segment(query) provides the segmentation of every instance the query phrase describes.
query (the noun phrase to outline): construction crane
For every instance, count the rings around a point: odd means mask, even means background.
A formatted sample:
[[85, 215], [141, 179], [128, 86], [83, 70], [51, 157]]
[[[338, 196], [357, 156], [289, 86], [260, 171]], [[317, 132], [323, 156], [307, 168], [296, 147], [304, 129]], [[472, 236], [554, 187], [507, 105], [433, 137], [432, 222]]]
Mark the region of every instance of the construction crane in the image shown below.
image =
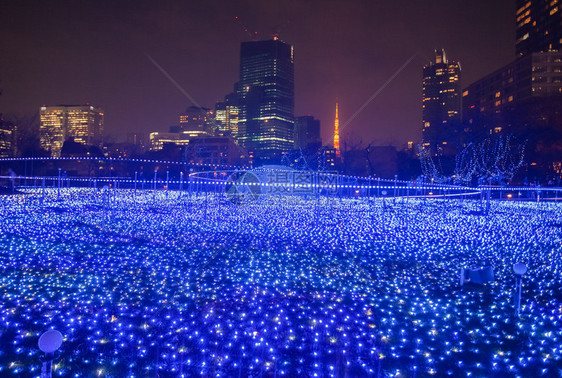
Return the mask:
[[249, 30], [249, 28], [243, 23], [242, 22], [238, 16], [235, 16], [235, 20], [240, 24], [244, 32], [254, 41], [258, 39], [258, 32]]

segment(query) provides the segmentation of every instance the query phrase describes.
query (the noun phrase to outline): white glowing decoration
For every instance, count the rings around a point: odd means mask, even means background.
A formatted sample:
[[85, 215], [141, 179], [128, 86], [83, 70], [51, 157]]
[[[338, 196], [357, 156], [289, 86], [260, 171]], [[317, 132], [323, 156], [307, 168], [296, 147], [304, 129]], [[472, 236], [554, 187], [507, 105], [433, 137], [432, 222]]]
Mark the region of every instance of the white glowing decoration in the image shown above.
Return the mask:
[[518, 262], [513, 265], [513, 269], [514, 273], [518, 276], [524, 276], [527, 271], [527, 267], [524, 263]]
[[38, 345], [39, 349], [45, 353], [52, 353], [56, 351], [61, 347], [63, 340], [63, 336], [59, 331], [55, 330], [50, 330], [43, 333], [40, 337], [38, 341]]

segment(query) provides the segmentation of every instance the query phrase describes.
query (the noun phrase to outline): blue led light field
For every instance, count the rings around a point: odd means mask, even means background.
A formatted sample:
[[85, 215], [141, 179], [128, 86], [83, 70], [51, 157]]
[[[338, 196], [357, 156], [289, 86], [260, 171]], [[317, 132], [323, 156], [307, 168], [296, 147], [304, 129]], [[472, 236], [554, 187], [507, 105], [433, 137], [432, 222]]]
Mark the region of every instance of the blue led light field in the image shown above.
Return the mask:
[[[55, 376], [187, 376], [229, 377], [264, 376], [358, 377], [369, 376], [560, 376], [562, 367], [562, 205], [550, 203], [493, 202], [488, 216], [481, 213], [479, 200], [405, 200], [269, 197], [238, 207], [219, 195], [179, 196], [178, 192], [121, 190], [65, 189], [58, 198], [56, 189], [26, 189], [22, 195], [0, 197], [0, 376], [39, 376], [42, 356], [36, 345], [41, 332], [54, 327], [66, 337], [53, 365]], [[495, 281], [489, 284], [459, 286], [460, 267], [494, 265]], [[515, 317], [513, 298], [515, 287], [512, 265], [520, 260], [530, 267], [524, 279], [521, 317]]]

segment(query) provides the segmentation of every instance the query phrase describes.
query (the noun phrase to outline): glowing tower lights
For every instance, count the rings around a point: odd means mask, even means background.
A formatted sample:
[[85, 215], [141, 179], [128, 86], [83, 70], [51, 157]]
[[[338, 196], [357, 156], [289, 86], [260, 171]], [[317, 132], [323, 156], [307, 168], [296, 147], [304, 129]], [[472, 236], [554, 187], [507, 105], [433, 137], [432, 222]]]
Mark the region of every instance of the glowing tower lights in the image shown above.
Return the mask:
[[339, 158], [341, 156], [340, 147], [339, 125], [338, 107], [338, 103], [336, 100], [336, 108], [334, 124], [334, 137], [333, 142], [334, 148], [336, 151], [336, 156]]

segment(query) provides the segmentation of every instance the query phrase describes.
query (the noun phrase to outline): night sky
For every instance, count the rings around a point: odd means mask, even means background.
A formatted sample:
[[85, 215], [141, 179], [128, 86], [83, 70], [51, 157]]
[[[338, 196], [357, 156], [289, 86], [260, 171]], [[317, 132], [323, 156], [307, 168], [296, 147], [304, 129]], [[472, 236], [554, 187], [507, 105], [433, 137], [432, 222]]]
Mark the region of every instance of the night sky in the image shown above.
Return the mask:
[[421, 139], [421, 79], [423, 66], [432, 58], [434, 48], [445, 48], [449, 59], [461, 61], [463, 87], [514, 59], [514, 26], [515, 0], [404, 0], [382, 1], [373, 0], [215, 1], [79, 1], [50, 1], [2, 0], [0, 8], [0, 113], [22, 116], [37, 112], [41, 105], [82, 104], [89, 102], [105, 109], [105, 131], [114, 140], [122, 139], [127, 132], [167, 131], [168, 127], [177, 123], [178, 116], [191, 102], [150, 62], [149, 55], [170, 74], [199, 105], [211, 108], [230, 92], [239, 75], [239, 51], [241, 42], [250, 40], [240, 23], [258, 32], [260, 39], [269, 39], [274, 28], [280, 29], [280, 39], [295, 46], [295, 115], [312, 115], [321, 120], [323, 140], [327, 143], [332, 131], [336, 96], [340, 104], [340, 124], [344, 124], [409, 58], [415, 57], [406, 67], [342, 132], [342, 139], [355, 143], [393, 144], [399, 146], [408, 141]]

